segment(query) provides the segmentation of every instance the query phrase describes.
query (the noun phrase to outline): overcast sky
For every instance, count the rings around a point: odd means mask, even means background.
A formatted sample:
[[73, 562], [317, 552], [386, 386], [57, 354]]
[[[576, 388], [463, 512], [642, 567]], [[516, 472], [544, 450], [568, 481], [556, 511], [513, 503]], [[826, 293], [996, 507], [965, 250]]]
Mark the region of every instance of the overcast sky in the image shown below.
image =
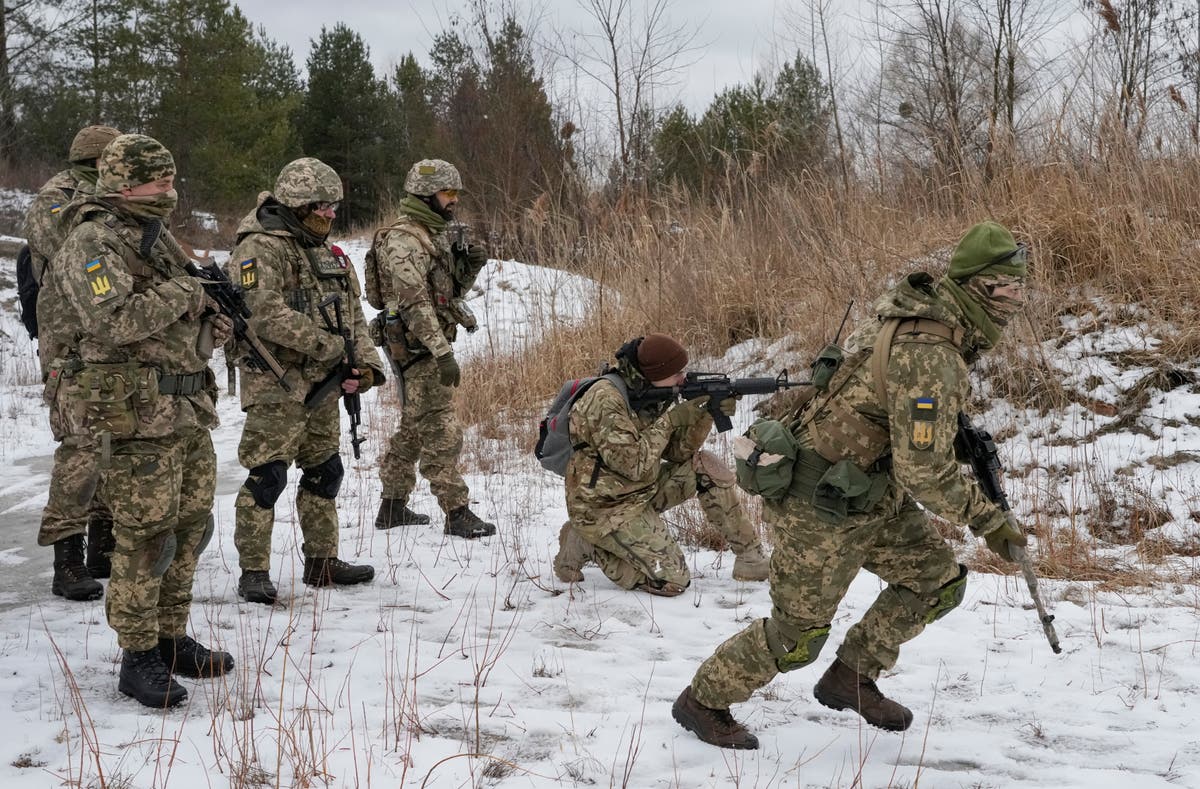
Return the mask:
[[[467, 0], [434, 0], [426, 2], [363, 0], [288, 0], [235, 0], [252, 23], [265, 26], [270, 37], [291, 47], [296, 63], [303, 70], [311, 45], [323, 26], [330, 28], [340, 21], [359, 33], [370, 48], [373, 63], [381, 76], [389, 72], [392, 65], [411, 50], [425, 66], [434, 35], [447, 27], [454, 16], [466, 12]], [[755, 71], [775, 62], [772, 52], [785, 27], [787, 2], [776, 0], [671, 0], [672, 25], [696, 30], [696, 50], [686, 59], [693, 64], [682, 74], [677, 96], [695, 111], [705, 108], [714, 94], [727, 85], [748, 81]], [[555, 31], [593, 33], [597, 24], [575, 0], [516, 0], [519, 20], [543, 38], [551, 38]], [[639, 15], [647, 0], [632, 0]]]

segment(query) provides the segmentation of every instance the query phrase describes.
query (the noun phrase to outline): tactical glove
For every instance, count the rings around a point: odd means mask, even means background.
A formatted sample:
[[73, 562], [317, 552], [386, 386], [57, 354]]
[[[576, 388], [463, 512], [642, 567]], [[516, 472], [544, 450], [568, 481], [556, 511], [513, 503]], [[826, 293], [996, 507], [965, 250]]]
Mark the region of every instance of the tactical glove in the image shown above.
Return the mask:
[[209, 317], [211, 324], [213, 341], [215, 346], [224, 346], [232, 336], [234, 327], [232, 319], [221, 313], [217, 313]]
[[666, 417], [672, 428], [684, 428], [691, 427], [706, 415], [705, 408], [709, 400], [709, 396], [701, 396], [675, 405], [667, 412]]
[[720, 412], [727, 417], [734, 417], [736, 410], [737, 400], [740, 399], [740, 395], [732, 395], [721, 400], [718, 405]]
[[486, 264], [489, 258], [488, 250], [482, 244], [470, 244], [467, 249], [466, 256], [471, 271], [476, 272], [480, 271]]
[[459, 386], [461, 378], [461, 372], [460, 367], [452, 352], [435, 358], [439, 377], [440, 384], [447, 387], [455, 387]]
[[1000, 527], [983, 535], [989, 549], [1001, 558], [1007, 561], [1017, 561], [1011, 550], [1012, 546], [1025, 547], [1027, 543], [1027, 539], [1016, 520], [1010, 513], [1006, 513], [1006, 518]]

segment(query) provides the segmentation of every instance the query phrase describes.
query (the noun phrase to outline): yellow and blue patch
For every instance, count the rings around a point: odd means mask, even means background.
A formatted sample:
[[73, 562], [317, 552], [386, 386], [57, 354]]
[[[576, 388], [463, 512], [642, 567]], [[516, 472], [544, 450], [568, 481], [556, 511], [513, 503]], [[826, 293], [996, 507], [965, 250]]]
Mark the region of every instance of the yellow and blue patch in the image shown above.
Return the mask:
[[937, 420], [938, 412], [937, 398], [925, 396], [912, 399], [910, 413], [912, 424], [911, 442], [914, 449], [921, 450], [930, 450], [934, 444], [934, 424]]
[[59, 213], [62, 209], [61, 204], [56, 203], [51, 205], [49, 210], [51, 214], [55, 214]]
[[258, 283], [257, 272], [257, 263], [256, 258], [251, 258], [243, 261], [239, 264], [241, 287], [246, 290], [256, 288]]
[[93, 304], [99, 304], [116, 295], [116, 291], [113, 286], [105, 265], [102, 259], [98, 258], [85, 263], [85, 271], [90, 289], [93, 295]]

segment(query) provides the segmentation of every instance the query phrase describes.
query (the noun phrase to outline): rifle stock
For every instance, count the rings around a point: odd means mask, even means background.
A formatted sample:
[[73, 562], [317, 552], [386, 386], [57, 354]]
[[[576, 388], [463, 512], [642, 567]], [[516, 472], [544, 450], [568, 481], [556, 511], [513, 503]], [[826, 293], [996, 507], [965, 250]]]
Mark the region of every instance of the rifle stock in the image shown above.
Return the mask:
[[[955, 441], [957, 450], [968, 458], [975, 477], [986, 497], [1006, 513], [1012, 512], [998, 475], [1001, 465], [995, 443], [990, 433], [974, 426], [966, 415], [960, 411], [958, 415], [959, 428]], [[1053, 624], [1054, 616], [1048, 612], [1040, 596], [1038, 581], [1032, 561], [1022, 546], [1010, 546], [1010, 554], [1020, 568], [1034, 604], [1045, 635], [1053, 652], [1058, 655], [1062, 650]]]

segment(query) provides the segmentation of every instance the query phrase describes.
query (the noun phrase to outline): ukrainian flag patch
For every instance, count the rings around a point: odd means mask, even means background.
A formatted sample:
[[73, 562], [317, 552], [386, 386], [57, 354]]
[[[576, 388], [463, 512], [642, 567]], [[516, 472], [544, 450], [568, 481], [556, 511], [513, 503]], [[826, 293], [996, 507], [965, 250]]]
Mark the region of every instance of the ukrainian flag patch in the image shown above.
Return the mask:
[[59, 213], [62, 209], [61, 205], [56, 203], [56, 204], [51, 205], [49, 210], [51, 214], [55, 214]]
[[85, 264], [85, 271], [90, 274], [97, 272], [103, 268], [103, 263], [100, 259], [96, 259]]
[[256, 258], [252, 258], [242, 261], [239, 265], [241, 286], [244, 290], [253, 289], [257, 286], [257, 277]]
[[933, 422], [937, 420], [938, 412], [938, 406], [936, 397], [926, 397], [912, 398], [910, 411], [911, 417], [914, 422]]
[[115, 296], [117, 292], [112, 283], [103, 260], [98, 258], [85, 264], [85, 273], [93, 298], [93, 304], [99, 304]]

